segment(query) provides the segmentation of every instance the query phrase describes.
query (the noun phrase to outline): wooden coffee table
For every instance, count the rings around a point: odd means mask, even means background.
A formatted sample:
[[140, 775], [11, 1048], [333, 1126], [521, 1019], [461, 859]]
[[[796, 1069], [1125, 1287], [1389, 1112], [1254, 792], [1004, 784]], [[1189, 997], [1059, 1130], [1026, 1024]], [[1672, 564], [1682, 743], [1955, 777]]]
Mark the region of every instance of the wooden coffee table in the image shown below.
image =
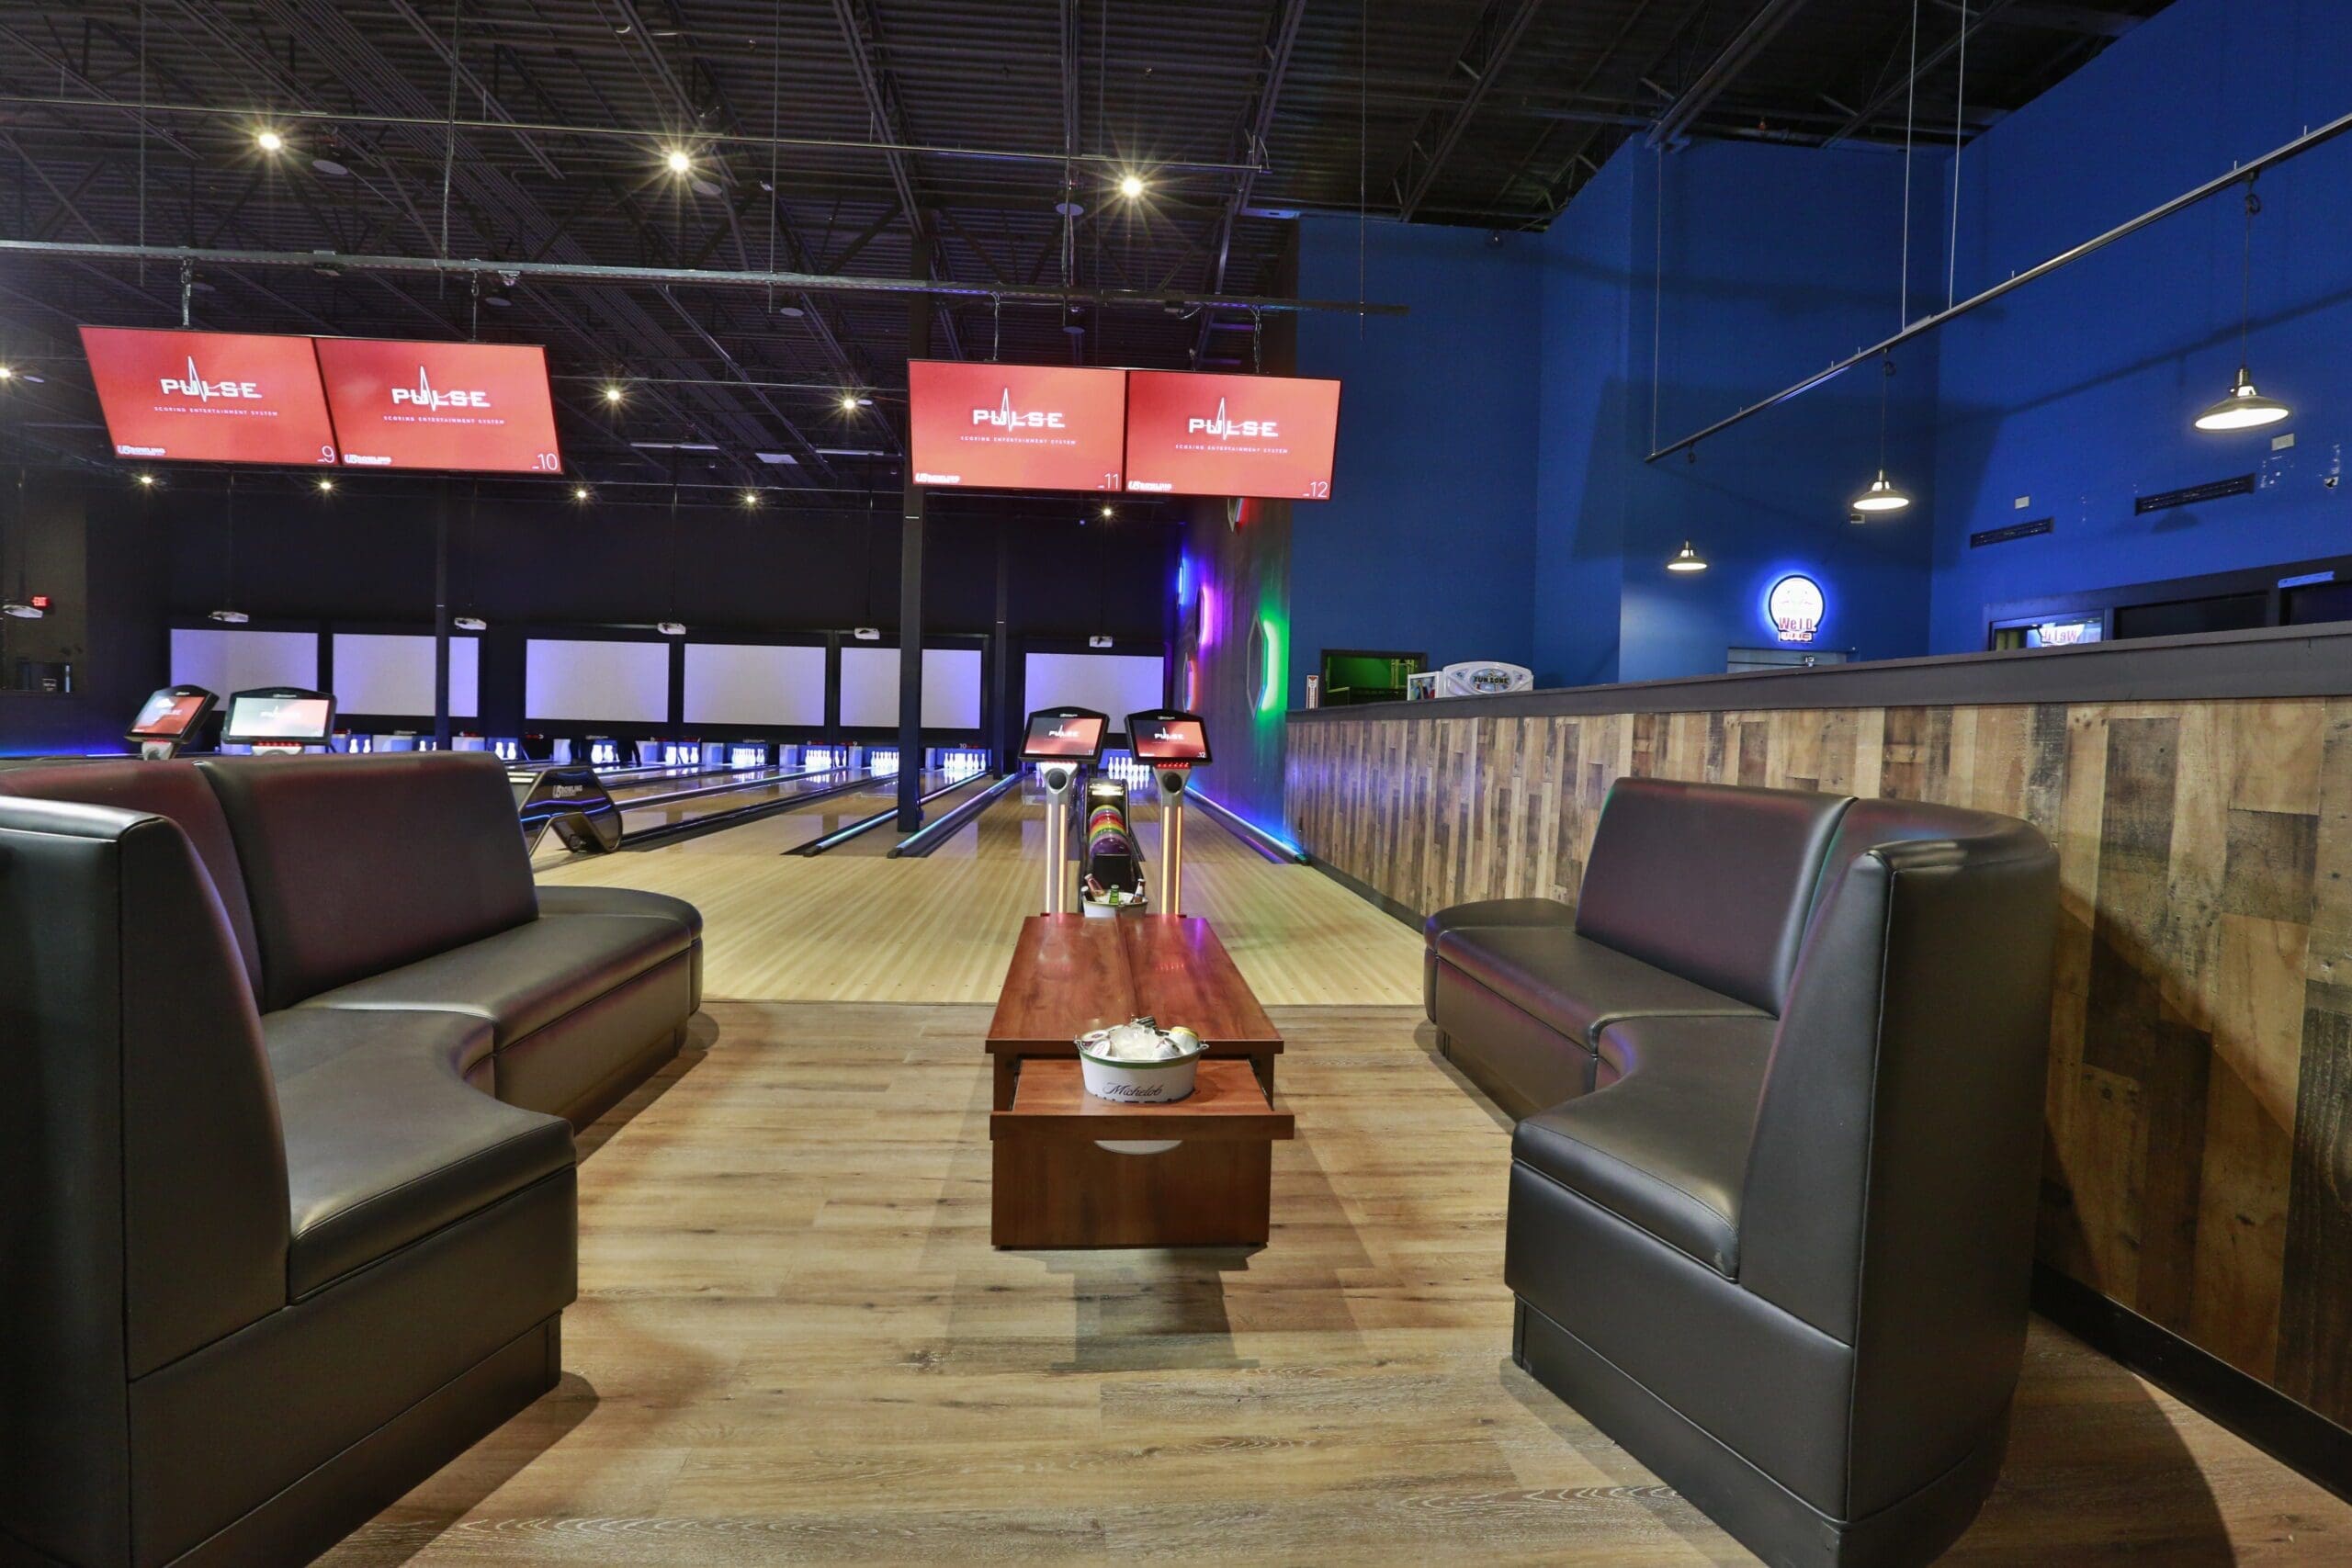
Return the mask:
[[[1040, 1248], [1143, 1246], [1262, 1245], [1268, 1237], [1272, 1142], [1294, 1136], [1293, 1119], [1272, 1105], [1275, 1060], [1283, 1043], [1209, 925], [1198, 918], [1040, 916], [1025, 920], [986, 1041], [994, 1066], [992, 1239], [998, 1247]], [[1192, 1098], [1168, 1106], [1114, 1105], [1085, 1095], [1074, 1042], [1077, 1035], [1140, 1016], [1194, 1030], [1206, 1047]], [[1181, 1140], [1175, 1148], [1147, 1156], [1103, 1151], [1096, 1141], [1170, 1140]]]
[[[1087, 1095], [1077, 1059], [1038, 1059], [1027, 1063], [1012, 1108], [992, 1111], [992, 1242], [999, 1247], [1033, 1248], [1263, 1245], [1270, 1233], [1271, 1143], [1295, 1136], [1294, 1117], [1272, 1108], [1247, 1060], [1205, 1058], [1197, 1066], [1195, 1091], [1184, 1100], [1164, 1105], [1125, 1105]], [[1182, 1140], [1172, 1148], [1148, 1154], [1116, 1153], [1099, 1147], [1098, 1140]]]
[[985, 1042], [994, 1060], [994, 1110], [1010, 1109], [1023, 1061], [1040, 1056], [1076, 1059], [1075, 1038], [1082, 1033], [1150, 1015], [1163, 1027], [1182, 1025], [1200, 1035], [1211, 1058], [1247, 1057], [1269, 1097], [1274, 1089], [1274, 1058], [1283, 1053], [1283, 1041], [1207, 921], [1199, 918], [1128, 915], [1106, 919], [1072, 914], [1026, 918]]

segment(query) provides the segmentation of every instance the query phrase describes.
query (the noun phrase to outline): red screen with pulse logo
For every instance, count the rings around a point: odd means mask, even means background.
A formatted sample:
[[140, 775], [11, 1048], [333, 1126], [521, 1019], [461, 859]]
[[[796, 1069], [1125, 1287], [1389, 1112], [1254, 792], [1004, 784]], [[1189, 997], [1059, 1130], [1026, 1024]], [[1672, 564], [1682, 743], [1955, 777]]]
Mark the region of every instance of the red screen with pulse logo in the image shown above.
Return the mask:
[[291, 465], [332, 465], [337, 461], [336, 437], [322, 391], [311, 338], [85, 326], [79, 330], [115, 455], [124, 458]]
[[917, 485], [1093, 491], [1117, 491], [1122, 488], [1126, 376], [1122, 370], [918, 360], [910, 362], [910, 456]]
[[471, 343], [427, 343], [324, 338], [316, 340], [317, 360], [346, 466], [366, 468], [555, 474], [562, 472], [544, 350], [538, 346]]
[[1136, 371], [1129, 373], [1125, 488], [1128, 491], [1298, 500], [1326, 500], [1331, 493], [1340, 385], [1338, 380], [1257, 376]]

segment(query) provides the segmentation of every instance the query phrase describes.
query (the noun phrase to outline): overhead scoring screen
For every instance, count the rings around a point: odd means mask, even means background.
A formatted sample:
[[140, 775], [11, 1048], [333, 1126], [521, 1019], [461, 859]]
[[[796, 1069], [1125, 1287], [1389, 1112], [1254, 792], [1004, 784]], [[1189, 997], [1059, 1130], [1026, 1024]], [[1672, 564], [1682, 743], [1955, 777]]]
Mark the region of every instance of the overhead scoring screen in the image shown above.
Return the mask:
[[910, 362], [911, 457], [916, 484], [1023, 490], [1119, 491], [1122, 479], [1126, 375], [1118, 370], [916, 360]]
[[1336, 380], [1252, 376], [1136, 371], [1129, 373], [1125, 487], [1129, 491], [1317, 500], [1330, 497], [1340, 383]]
[[376, 468], [552, 474], [562, 472], [544, 353], [537, 345], [381, 341], [324, 337], [315, 341], [318, 363], [347, 466]]
[[320, 385], [318, 367], [309, 338], [84, 326], [80, 332], [116, 457], [137, 458], [265, 464], [334, 464], [337, 459], [336, 436]]

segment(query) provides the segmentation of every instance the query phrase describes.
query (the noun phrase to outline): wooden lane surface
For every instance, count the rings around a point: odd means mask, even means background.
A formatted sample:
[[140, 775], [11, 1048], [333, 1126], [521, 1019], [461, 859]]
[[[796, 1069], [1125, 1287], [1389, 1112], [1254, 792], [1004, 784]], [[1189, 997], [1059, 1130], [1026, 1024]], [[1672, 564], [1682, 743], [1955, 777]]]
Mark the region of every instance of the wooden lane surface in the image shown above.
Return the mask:
[[[1510, 1134], [1436, 1057], [1417, 1008], [1272, 1009], [1288, 1043], [1283, 1095], [1300, 1135], [1271, 1146], [1273, 1235], [1261, 1252], [1001, 1252], [990, 1247], [985, 1006], [715, 1005], [716, 1043], [700, 1044], [582, 1139], [580, 1301], [565, 1314], [563, 1383], [328, 1554], [325, 1568], [765, 1568], [777, 1564], [1317, 1564], [1320, 1568], [1754, 1568], [1752, 1557], [1509, 1362], [1511, 1306], [1501, 1275]], [[2041, 1322], [2032, 1330], [2005, 1476], [1982, 1517], [1939, 1567], [2305, 1568], [2352, 1561], [2352, 1508]]]
[[[706, 993], [716, 999], [993, 1003], [1023, 918], [1041, 905], [1043, 830], [1028, 802], [1009, 795], [927, 859], [887, 860], [834, 853], [808, 859], [780, 852], [817, 833], [820, 819], [847, 808], [813, 807], [648, 852], [572, 859], [539, 874], [548, 884], [639, 886], [685, 898], [704, 910]], [[1187, 912], [1211, 919], [1235, 964], [1264, 1005], [1419, 1002], [1420, 938], [1313, 868], [1269, 863], [1198, 810], [1187, 830]], [[1155, 811], [1141, 807], [1136, 829], [1148, 856], [1157, 854]]]

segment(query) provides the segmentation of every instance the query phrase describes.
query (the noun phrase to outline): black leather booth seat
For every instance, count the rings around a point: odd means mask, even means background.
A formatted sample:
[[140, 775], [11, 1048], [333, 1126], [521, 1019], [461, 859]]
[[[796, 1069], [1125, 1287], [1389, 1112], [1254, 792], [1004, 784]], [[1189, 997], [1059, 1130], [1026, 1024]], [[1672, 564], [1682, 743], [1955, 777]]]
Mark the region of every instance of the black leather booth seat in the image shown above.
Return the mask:
[[1431, 1006], [1453, 1059], [1517, 1110], [1505, 1273], [1520, 1303], [1516, 1358], [1762, 1557], [1785, 1568], [1892, 1568], [1930, 1562], [1964, 1529], [1996, 1477], [2022, 1349], [2039, 1171], [2057, 863], [2041, 834], [2016, 819], [1924, 805], [1627, 780], [1605, 806], [1577, 909], [1464, 906], [1430, 921]]
[[0, 772], [0, 1278], [9, 1282], [0, 1348], [0, 1564], [271, 1564], [306, 1561], [553, 1384], [560, 1372], [560, 1314], [576, 1292], [572, 1119], [585, 1119], [673, 1054], [698, 998], [699, 917], [677, 900], [605, 888], [537, 898], [503, 774], [492, 759], [431, 756], [74, 765]]

